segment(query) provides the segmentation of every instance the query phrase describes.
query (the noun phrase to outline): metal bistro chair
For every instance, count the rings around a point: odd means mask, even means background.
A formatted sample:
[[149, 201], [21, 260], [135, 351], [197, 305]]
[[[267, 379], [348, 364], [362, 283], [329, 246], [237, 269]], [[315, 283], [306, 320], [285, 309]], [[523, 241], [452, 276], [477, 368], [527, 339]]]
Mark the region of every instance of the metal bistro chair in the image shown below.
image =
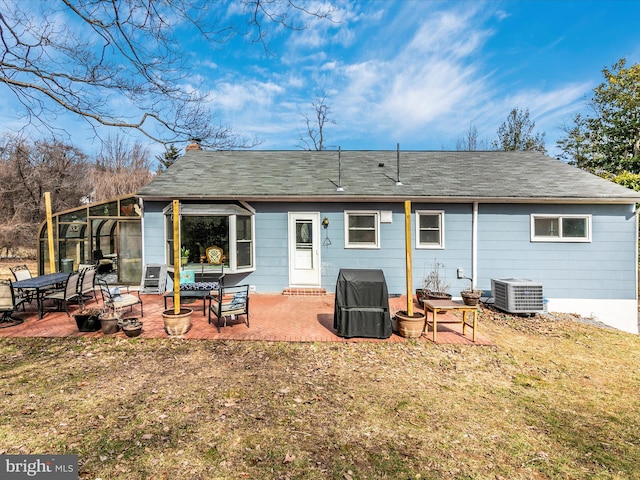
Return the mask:
[[221, 287], [217, 293], [210, 296], [209, 301], [209, 308], [208, 321], [211, 325], [212, 321], [211, 314], [213, 313], [217, 318], [216, 326], [219, 334], [221, 320], [224, 319], [224, 326], [227, 326], [227, 317], [232, 316], [238, 316], [245, 315], [247, 328], [249, 325], [249, 298], [248, 293], [249, 289], [249, 285], [241, 285], [232, 287]]
[[99, 284], [104, 306], [115, 313], [129, 306], [132, 311], [135, 305], [140, 304], [140, 316], [143, 317], [143, 304], [138, 291], [136, 295], [129, 293], [128, 287], [110, 287], [107, 281], [98, 279], [97, 282]]
[[45, 300], [49, 299], [57, 303], [60, 310], [63, 304], [68, 317], [70, 316], [69, 307], [69, 303], [74, 300], [81, 303], [79, 290], [80, 272], [73, 272], [75, 273], [70, 273], [62, 289], [49, 294], [44, 297]]
[[2, 312], [2, 316], [0, 320], [0, 328], [4, 328], [22, 324], [24, 320], [13, 317], [12, 313], [16, 311], [20, 305], [26, 301], [26, 298], [15, 294], [12, 283], [10, 279], [0, 280], [0, 312]]
[[103, 253], [101, 249], [97, 249], [92, 251], [93, 258], [98, 274], [102, 274], [111, 272], [114, 266], [114, 262], [111, 259], [104, 257]]

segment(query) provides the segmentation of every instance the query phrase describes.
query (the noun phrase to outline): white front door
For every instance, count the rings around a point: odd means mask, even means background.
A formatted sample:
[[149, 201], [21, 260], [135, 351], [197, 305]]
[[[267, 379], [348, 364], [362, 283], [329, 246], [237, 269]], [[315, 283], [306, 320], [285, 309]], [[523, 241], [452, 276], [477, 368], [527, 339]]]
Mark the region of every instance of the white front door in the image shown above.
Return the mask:
[[320, 215], [317, 211], [310, 213], [289, 213], [289, 256], [290, 286], [320, 286], [320, 251], [319, 247], [320, 241]]

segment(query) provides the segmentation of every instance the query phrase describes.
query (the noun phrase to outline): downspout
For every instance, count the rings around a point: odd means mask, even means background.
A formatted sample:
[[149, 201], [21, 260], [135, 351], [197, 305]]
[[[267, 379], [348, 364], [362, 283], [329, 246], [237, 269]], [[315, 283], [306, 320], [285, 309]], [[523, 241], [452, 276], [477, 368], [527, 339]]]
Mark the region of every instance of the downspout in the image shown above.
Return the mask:
[[143, 213], [144, 211], [144, 200], [140, 196], [137, 200], [137, 209], [134, 207], [136, 211], [140, 218], [141, 228], [141, 239], [142, 243], [141, 248], [142, 266], [146, 264], [146, 258], [145, 235], [145, 221]]
[[[636, 207], [635, 212], [636, 221], [635, 222], [635, 231], [634, 229], [636, 240], [636, 246], [635, 250], [636, 256], [636, 261], [635, 265], [638, 265], [638, 229], [639, 225], [638, 212], [640, 212], [640, 207]], [[637, 268], [633, 270], [635, 270], [636, 274], [636, 287], [634, 291], [636, 292], [636, 304], [638, 301], [638, 270]], [[638, 322], [638, 333], [640, 333], [640, 319]]]
[[478, 254], [478, 201], [473, 202], [472, 225], [472, 250], [471, 254], [472, 258], [472, 276], [471, 280], [472, 284], [472, 289], [476, 289], [477, 283]]

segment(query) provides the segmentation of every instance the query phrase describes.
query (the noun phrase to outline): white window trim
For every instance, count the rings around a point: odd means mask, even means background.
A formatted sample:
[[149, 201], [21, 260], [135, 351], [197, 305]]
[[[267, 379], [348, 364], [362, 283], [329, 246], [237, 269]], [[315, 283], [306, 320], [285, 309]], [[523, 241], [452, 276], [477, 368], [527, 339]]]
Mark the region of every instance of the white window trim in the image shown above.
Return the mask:
[[[415, 249], [445, 249], [445, 224], [444, 220], [445, 210], [415, 210]], [[420, 242], [420, 215], [439, 215], [440, 239], [440, 244], [428, 244]]]
[[[592, 240], [592, 218], [591, 214], [530, 214], [530, 232], [531, 242], [549, 242], [572, 243], [590, 243]], [[585, 219], [587, 224], [586, 233], [587, 237], [564, 237], [562, 234], [562, 219], [566, 218], [580, 218]], [[535, 219], [557, 219], [560, 231], [558, 237], [544, 236], [535, 236]]]
[[[229, 267], [225, 267], [225, 272], [230, 274], [249, 273], [256, 271], [256, 258], [255, 221], [255, 210], [251, 209], [246, 211], [236, 205], [198, 204], [188, 204], [180, 207], [180, 216], [225, 216], [229, 217]], [[237, 242], [236, 221], [237, 215], [247, 216], [251, 216], [252, 236], [252, 259], [253, 265], [249, 267], [237, 267]], [[167, 217], [171, 218], [172, 212], [172, 204], [169, 205], [163, 209], [163, 214]], [[165, 220], [165, 243], [168, 237], [167, 224]], [[168, 265], [168, 255], [165, 251], [166, 259]]]
[[[379, 211], [361, 211], [352, 210], [344, 212], [344, 249], [380, 249], [380, 218], [381, 216]], [[361, 244], [363, 243], [353, 244], [349, 243], [349, 215], [373, 215], [375, 218], [375, 244]]]

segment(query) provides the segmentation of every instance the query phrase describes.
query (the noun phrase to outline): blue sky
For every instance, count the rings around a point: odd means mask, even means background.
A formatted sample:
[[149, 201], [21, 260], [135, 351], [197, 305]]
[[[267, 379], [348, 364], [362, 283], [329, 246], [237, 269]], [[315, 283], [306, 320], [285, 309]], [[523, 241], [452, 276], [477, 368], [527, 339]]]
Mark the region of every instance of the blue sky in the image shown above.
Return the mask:
[[[587, 111], [586, 102], [595, 86], [603, 81], [601, 70], [626, 56], [628, 63], [640, 62], [640, 1], [443, 1], [384, 1], [336, 2], [335, 22], [312, 23], [305, 31], [272, 31], [269, 55], [259, 45], [237, 38], [215, 50], [189, 36], [183, 39], [183, 47], [190, 60], [190, 73], [194, 85], [205, 84], [209, 90], [209, 107], [217, 113], [219, 122], [230, 125], [239, 134], [259, 139], [258, 149], [298, 149], [305, 131], [304, 116], [313, 117], [312, 102], [324, 92], [335, 124], [325, 126], [326, 145], [330, 148], [355, 149], [389, 149], [428, 150], [454, 149], [471, 124], [477, 128], [479, 139], [491, 142], [512, 108], [528, 109], [538, 132], [544, 132], [548, 153], [556, 155], [555, 141], [564, 135], [559, 127], [581, 111]], [[84, 124], [64, 119], [75, 126], [73, 142], [89, 151], [96, 146]], [[156, 154], [162, 147], [151, 147]]]
[[258, 148], [295, 148], [304, 132], [304, 115], [313, 116], [312, 100], [325, 91], [335, 125], [326, 125], [327, 145], [349, 149], [394, 149], [398, 142], [405, 149], [455, 149], [456, 142], [472, 124], [478, 128], [479, 138], [491, 141], [512, 107], [528, 108], [538, 131], [546, 133], [546, 141], [550, 154], [561, 131], [558, 127], [583, 108], [594, 86], [602, 82], [601, 70], [625, 56], [630, 63], [640, 62], [640, 1], [541, 1], [489, 2], [375, 1], [344, 3], [335, 16], [343, 21], [331, 25], [321, 24], [271, 40], [274, 58], [265, 57], [257, 46], [210, 56], [216, 67], [211, 71], [214, 109], [240, 132], [257, 135], [263, 142]]

